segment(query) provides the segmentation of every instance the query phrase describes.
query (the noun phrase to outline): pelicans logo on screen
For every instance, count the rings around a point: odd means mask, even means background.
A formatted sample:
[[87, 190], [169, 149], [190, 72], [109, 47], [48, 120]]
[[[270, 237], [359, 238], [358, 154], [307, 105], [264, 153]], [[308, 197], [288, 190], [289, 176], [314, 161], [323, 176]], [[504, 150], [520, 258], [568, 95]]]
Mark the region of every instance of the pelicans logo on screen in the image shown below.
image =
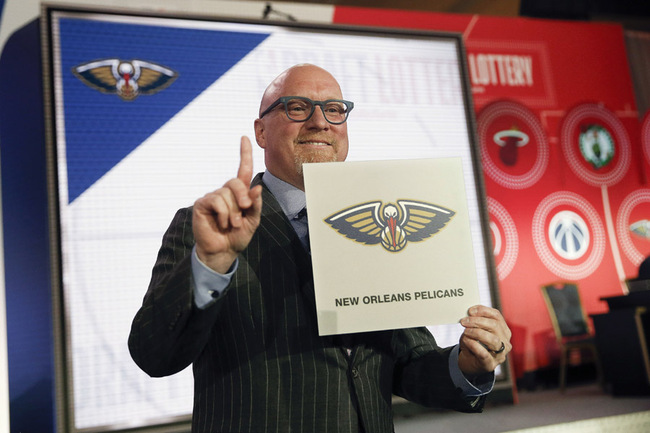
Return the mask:
[[425, 240], [442, 230], [455, 214], [455, 211], [433, 204], [421, 201], [409, 200], [398, 200], [396, 204], [390, 203], [384, 204], [380, 201], [373, 201], [360, 204], [344, 209], [328, 217], [324, 221], [341, 234], [354, 241], [367, 245], [381, 244], [384, 249], [390, 252], [398, 252], [404, 249], [408, 242], [417, 242]]
[[178, 77], [178, 73], [167, 67], [151, 62], [140, 60], [122, 60], [114, 58], [90, 61], [71, 68], [74, 75], [87, 85], [103, 93], [116, 94], [125, 101], [131, 101], [140, 95], [149, 95], [157, 93], [167, 87]]

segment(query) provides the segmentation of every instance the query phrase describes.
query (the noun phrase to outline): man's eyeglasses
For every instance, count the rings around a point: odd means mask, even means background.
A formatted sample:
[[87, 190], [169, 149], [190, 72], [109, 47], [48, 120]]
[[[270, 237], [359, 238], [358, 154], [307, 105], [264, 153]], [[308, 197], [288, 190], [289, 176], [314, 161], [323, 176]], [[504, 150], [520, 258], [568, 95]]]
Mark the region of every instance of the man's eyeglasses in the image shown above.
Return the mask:
[[323, 101], [315, 101], [305, 97], [295, 96], [285, 96], [279, 98], [260, 114], [259, 118], [262, 118], [280, 104], [284, 105], [286, 115], [291, 120], [297, 122], [305, 122], [311, 118], [315, 110], [316, 105], [320, 107], [325, 118], [329, 123], [338, 125], [344, 123], [354, 106], [353, 102], [344, 100], [330, 99]]

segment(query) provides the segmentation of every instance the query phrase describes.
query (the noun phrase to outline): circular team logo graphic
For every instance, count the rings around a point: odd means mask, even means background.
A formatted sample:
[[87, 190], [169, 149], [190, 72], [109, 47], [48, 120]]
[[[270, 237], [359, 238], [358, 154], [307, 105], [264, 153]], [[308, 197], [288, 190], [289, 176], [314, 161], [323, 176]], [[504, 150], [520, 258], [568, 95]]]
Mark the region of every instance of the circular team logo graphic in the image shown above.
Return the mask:
[[641, 132], [641, 141], [643, 152], [645, 158], [647, 163], [650, 164], [650, 110], [645, 115], [642, 123]]
[[500, 146], [499, 153], [499, 157], [502, 163], [508, 166], [515, 166], [518, 161], [518, 148], [525, 146], [529, 143], [529, 135], [513, 127], [514, 128], [501, 130], [494, 134], [493, 138], [493, 142]]
[[549, 150], [543, 128], [533, 113], [523, 105], [510, 101], [499, 101], [487, 105], [480, 113], [478, 117], [478, 132], [481, 149], [483, 167], [486, 175], [502, 186], [513, 189], [525, 189], [536, 183], [543, 175], [547, 167], [549, 159]]
[[562, 278], [569, 279], [580, 279], [586, 277], [595, 271], [601, 262], [605, 251], [605, 232], [604, 227], [595, 209], [583, 198], [575, 193], [565, 192], [557, 192], [546, 197], [540, 204], [534, 213], [532, 231], [535, 248], [541, 260], [550, 271]]
[[552, 218], [548, 228], [548, 240], [554, 251], [563, 258], [569, 260], [576, 260], [582, 257], [586, 252], [590, 244], [590, 238], [588, 226], [578, 213], [566, 210], [557, 213]]
[[507, 277], [514, 267], [518, 254], [518, 235], [514, 221], [504, 206], [492, 198], [488, 197], [487, 202], [490, 219], [490, 227], [492, 236], [497, 273], [499, 280], [503, 280]]
[[614, 141], [610, 133], [604, 128], [599, 125], [588, 125], [579, 133], [579, 145], [582, 156], [586, 160], [597, 170], [606, 166], [611, 162], [615, 152], [615, 148]]
[[629, 260], [636, 266], [640, 264], [646, 256], [650, 248], [650, 190], [646, 189], [636, 191], [628, 195], [622, 202], [617, 215], [616, 226], [617, 236], [621, 244], [622, 249]]
[[631, 149], [630, 142], [627, 132], [621, 122], [614, 114], [604, 107], [596, 104], [583, 104], [571, 110], [563, 122], [561, 134], [561, 144], [568, 164], [574, 173], [586, 183], [593, 186], [612, 185], [620, 181], [628, 170], [631, 158]]

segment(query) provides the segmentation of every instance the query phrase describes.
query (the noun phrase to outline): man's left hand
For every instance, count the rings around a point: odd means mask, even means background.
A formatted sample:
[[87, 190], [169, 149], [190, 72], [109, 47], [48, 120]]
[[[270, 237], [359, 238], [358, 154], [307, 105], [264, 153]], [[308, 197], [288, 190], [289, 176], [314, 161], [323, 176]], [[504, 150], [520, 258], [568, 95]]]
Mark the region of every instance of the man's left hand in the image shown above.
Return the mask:
[[470, 308], [467, 317], [461, 319], [460, 323], [465, 329], [460, 339], [460, 349], [458, 361], [460, 370], [466, 375], [476, 375], [494, 371], [497, 366], [505, 361], [507, 354], [511, 351], [512, 347], [510, 340], [512, 334], [500, 312], [494, 308], [478, 305]]

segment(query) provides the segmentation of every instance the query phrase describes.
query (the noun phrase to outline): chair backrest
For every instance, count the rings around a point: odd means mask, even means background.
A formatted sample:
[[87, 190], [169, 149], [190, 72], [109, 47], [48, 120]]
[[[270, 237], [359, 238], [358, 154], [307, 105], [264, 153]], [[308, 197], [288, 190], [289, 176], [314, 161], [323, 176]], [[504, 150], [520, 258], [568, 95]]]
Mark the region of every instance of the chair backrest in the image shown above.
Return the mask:
[[542, 291], [556, 335], [559, 341], [563, 337], [568, 337], [586, 335], [590, 333], [589, 327], [576, 284], [570, 283], [556, 283], [542, 286]]
[[634, 292], [646, 290], [650, 290], [650, 279], [625, 279], [625, 283], [629, 292]]

